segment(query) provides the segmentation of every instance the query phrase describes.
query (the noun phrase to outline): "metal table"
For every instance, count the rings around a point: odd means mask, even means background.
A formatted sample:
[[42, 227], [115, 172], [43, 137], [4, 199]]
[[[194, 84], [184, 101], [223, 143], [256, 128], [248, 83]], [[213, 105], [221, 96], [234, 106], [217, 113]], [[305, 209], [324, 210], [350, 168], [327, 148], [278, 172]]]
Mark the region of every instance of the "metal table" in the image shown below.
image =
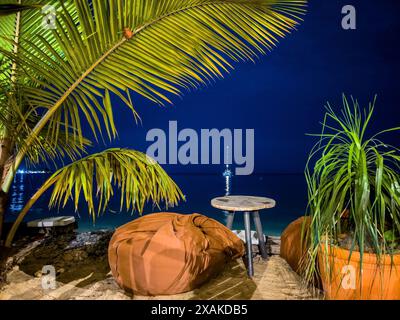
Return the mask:
[[268, 256], [264, 239], [264, 235], [259, 212], [261, 210], [274, 208], [276, 204], [275, 200], [263, 197], [243, 196], [226, 196], [222, 197], [216, 198], [211, 201], [211, 205], [215, 208], [228, 212], [227, 227], [232, 230], [235, 213], [240, 212], [244, 212], [244, 220], [246, 244], [247, 266], [248, 274], [251, 278], [254, 274], [252, 251], [251, 228], [250, 215], [252, 215], [259, 241], [259, 244], [262, 258], [266, 260]]

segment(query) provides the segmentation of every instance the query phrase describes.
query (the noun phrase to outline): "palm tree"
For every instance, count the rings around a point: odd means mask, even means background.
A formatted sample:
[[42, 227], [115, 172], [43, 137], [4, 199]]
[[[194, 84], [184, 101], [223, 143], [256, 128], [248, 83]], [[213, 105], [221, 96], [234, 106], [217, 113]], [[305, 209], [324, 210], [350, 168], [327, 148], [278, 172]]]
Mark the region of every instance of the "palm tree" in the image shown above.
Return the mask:
[[[162, 202], [176, 204], [182, 195], [179, 189], [160, 167], [139, 152], [122, 149], [114, 149], [83, 158], [92, 142], [85, 138], [81, 121], [88, 122], [95, 139], [115, 139], [117, 132], [112, 111], [118, 106], [113, 105], [111, 96], [118, 98], [132, 111], [134, 119], [139, 119], [132, 101], [131, 93], [139, 94], [159, 105], [171, 102], [170, 97], [211, 82], [231, 69], [231, 62], [254, 60], [257, 54], [264, 54], [275, 46], [278, 40], [295, 28], [305, 10], [307, 0], [73, 0], [63, 2], [56, 0], [0, 0], [0, 73], [0, 175], [1, 179], [0, 228], [5, 211], [7, 195], [17, 170], [24, 160], [35, 165], [45, 162], [59, 163], [60, 158], [71, 163], [57, 171], [32, 198], [22, 212], [7, 239], [6, 245], [10, 245], [16, 228], [39, 196], [53, 186], [51, 204], [64, 205], [71, 197], [77, 204], [82, 195], [89, 204], [90, 214], [94, 217], [105, 209], [116, 185], [122, 192], [121, 205], [141, 211], [145, 202], [150, 200], [158, 204]], [[52, 5], [56, 12], [55, 29], [42, 27], [43, 16], [39, 10], [17, 11], [32, 6]], [[92, 200], [95, 195], [100, 199], [97, 208]], [[16, 6], [10, 11], [9, 2]]]

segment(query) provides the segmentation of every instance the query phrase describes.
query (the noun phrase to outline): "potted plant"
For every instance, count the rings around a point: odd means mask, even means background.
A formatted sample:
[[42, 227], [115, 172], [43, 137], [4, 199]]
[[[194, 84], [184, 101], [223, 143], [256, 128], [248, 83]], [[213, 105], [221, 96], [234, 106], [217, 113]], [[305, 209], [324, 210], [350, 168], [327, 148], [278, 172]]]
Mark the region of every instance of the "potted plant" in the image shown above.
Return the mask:
[[369, 108], [362, 110], [357, 101], [352, 98], [350, 102], [343, 96], [343, 108], [340, 114], [335, 113], [328, 103], [322, 134], [317, 135], [319, 140], [312, 150], [307, 164], [306, 173], [309, 200], [308, 213], [310, 220], [309, 236], [310, 242], [305, 270], [307, 279], [311, 281], [318, 274], [327, 299], [347, 300], [352, 299], [400, 299], [400, 162], [399, 149], [384, 143], [379, 139], [382, 134], [399, 130], [400, 128], [392, 128], [371, 136], [369, 132], [369, 126], [373, 115], [375, 102], [369, 104]]

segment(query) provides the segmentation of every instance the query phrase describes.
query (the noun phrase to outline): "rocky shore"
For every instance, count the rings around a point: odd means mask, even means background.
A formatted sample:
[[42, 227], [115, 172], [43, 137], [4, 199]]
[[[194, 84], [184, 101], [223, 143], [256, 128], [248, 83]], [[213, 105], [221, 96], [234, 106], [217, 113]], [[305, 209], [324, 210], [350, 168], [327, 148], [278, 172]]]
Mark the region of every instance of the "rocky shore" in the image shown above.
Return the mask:
[[[3, 266], [3, 281], [0, 291], [0, 300], [16, 300], [20, 299], [39, 300], [94, 300], [161, 299], [182, 300], [197, 299], [204, 300], [215, 299], [219, 300], [238, 299], [313, 299], [311, 293], [303, 287], [299, 278], [291, 269], [284, 260], [279, 257], [279, 239], [269, 239], [268, 246], [271, 256], [266, 262], [259, 257], [255, 257], [255, 276], [252, 280], [247, 277], [245, 267], [241, 259], [227, 266], [225, 270], [217, 277], [197, 290], [179, 295], [159, 297], [150, 297], [130, 296], [120, 289], [112, 277], [108, 264], [107, 251], [109, 241], [112, 235], [112, 231], [99, 231], [87, 233], [71, 233], [56, 235], [48, 235], [43, 237], [21, 239], [17, 244], [16, 252], [6, 260]], [[56, 288], [47, 289], [43, 287], [43, 266], [52, 266], [56, 274]]]
[[107, 252], [108, 244], [113, 233], [112, 231], [97, 231], [99, 232], [79, 233], [73, 232], [55, 235], [49, 235], [38, 238], [25, 237], [17, 242], [15, 249], [17, 253], [7, 258], [3, 263], [3, 287], [8, 278], [5, 275], [16, 266], [28, 275], [41, 278], [43, 266], [53, 266], [57, 274], [57, 280], [64, 283], [67, 283], [75, 279], [92, 273], [93, 281], [103, 278], [109, 273], [107, 257]]

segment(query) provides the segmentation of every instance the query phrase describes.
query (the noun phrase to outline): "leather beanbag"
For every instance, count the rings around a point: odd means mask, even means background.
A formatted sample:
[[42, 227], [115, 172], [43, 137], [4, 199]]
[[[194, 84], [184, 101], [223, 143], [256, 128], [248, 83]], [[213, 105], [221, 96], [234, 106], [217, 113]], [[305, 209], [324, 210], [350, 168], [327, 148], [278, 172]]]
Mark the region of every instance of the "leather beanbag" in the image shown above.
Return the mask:
[[285, 259], [294, 271], [301, 274], [302, 263], [306, 255], [306, 252], [308, 248], [307, 241], [307, 231], [310, 226], [310, 217], [302, 217], [291, 223], [285, 230], [282, 234], [281, 239], [281, 247], [280, 256]]
[[110, 242], [108, 251], [109, 261], [112, 273], [118, 284], [127, 291], [142, 295], [168, 295], [181, 293], [193, 290], [197, 288], [223, 269], [224, 265], [229, 261], [244, 256], [244, 243], [226, 227], [214, 220], [198, 214], [184, 215], [169, 213], [161, 213], [144, 216], [117, 229]]

